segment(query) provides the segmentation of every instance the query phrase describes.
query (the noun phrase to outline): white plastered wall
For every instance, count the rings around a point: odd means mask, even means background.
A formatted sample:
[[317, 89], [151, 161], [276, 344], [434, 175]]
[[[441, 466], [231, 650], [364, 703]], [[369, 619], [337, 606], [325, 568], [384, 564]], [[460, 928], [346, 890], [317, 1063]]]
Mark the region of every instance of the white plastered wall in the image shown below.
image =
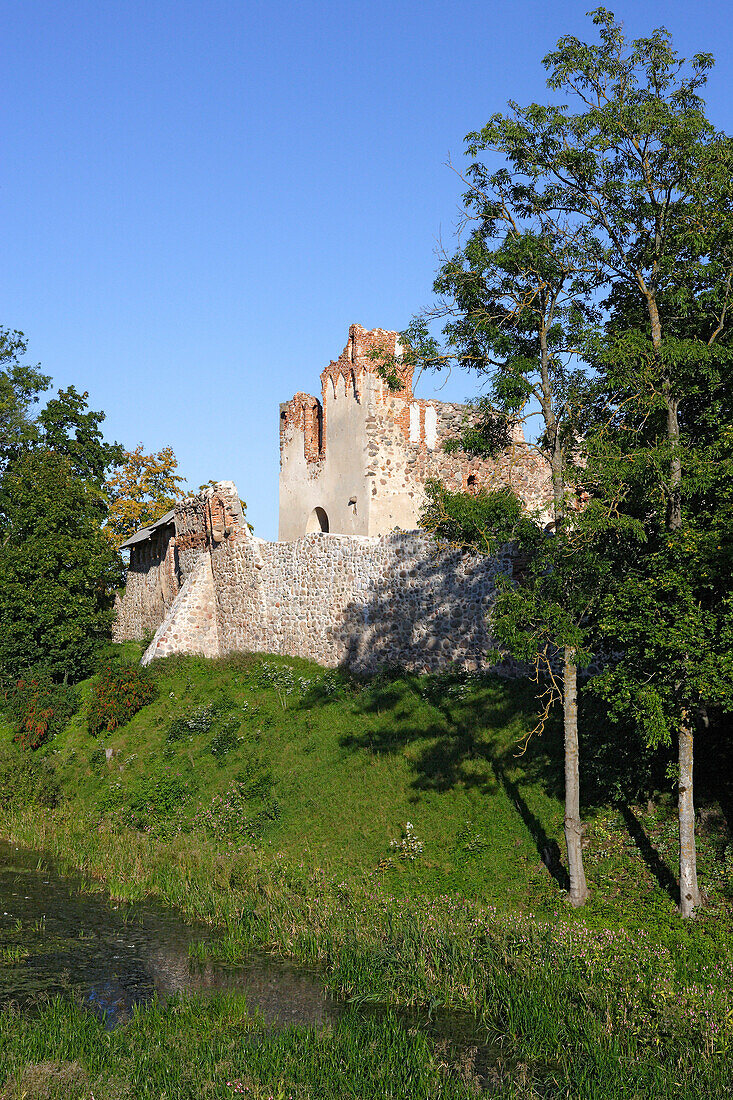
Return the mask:
[[280, 516], [279, 537], [280, 541], [291, 541], [305, 534], [312, 514], [316, 508], [322, 509], [328, 517], [330, 533], [368, 535], [368, 481], [365, 470], [366, 458], [365, 394], [356, 394], [353, 379], [339, 378], [335, 387], [329, 379], [324, 397], [325, 457], [317, 462], [306, 462], [302, 432], [296, 431], [283, 447], [280, 480]]

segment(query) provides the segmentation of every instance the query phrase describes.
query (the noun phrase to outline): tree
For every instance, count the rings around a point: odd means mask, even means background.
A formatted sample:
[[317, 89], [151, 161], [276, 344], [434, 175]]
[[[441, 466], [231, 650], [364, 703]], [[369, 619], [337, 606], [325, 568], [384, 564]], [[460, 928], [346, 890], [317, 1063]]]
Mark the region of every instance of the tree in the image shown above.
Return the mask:
[[41, 666], [56, 679], [77, 679], [89, 673], [94, 652], [111, 631], [113, 592], [121, 581], [121, 561], [101, 530], [107, 511], [101, 484], [107, 467], [120, 458], [121, 447], [103, 442], [99, 426], [105, 414], [88, 410], [85, 397], [71, 388], [50, 400], [31, 430], [20, 420], [13, 456], [0, 477], [0, 675], [15, 676]]
[[134, 450], [125, 452], [122, 461], [107, 480], [105, 487], [109, 504], [109, 515], [106, 529], [116, 547], [137, 530], [154, 522], [171, 509], [182, 494], [181, 486], [183, 479], [176, 474], [177, 460], [172, 448], [164, 447], [159, 452], [145, 455], [142, 442]]
[[30, 414], [30, 408], [50, 383], [50, 378], [40, 372], [38, 368], [22, 364], [21, 360], [27, 350], [27, 341], [21, 332], [0, 328], [0, 471], [23, 443], [35, 437], [37, 433], [36, 426]]
[[[605, 342], [586, 340], [586, 358], [603, 373], [598, 403], [588, 402], [588, 429], [614, 418], [623, 438], [623, 415], [645, 419], [633, 399], [642, 395], [653, 403], [655, 493], [647, 496], [672, 545], [681, 546], [686, 477], [683, 405], [692, 398], [703, 401], [726, 359], [717, 348], [728, 321], [733, 283], [733, 142], [708, 122], [699, 93], [713, 63], [710, 54], [698, 54], [689, 63], [675, 53], [665, 29], [629, 42], [611, 12], [600, 7], [590, 15], [600, 32], [597, 44], [566, 36], [544, 60], [550, 88], [567, 96], [562, 105], [510, 105], [509, 115], [495, 114], [483, 129], [467, 136], [470, 217], [494, 216], [504, 205], [541, 224], [554, 252], [582, 248], [589, 285], [583, 296], [605, 322]], [[694, 715], [699, 709], [700, 679], [691, 676], [691, 655], [681, 656], [675, 667], [672, 689], [660, 694], [660, 706], [670, 706], [664, 721], [675, 723], [678, 742], [681, 910], [688, 917], [699, 901], [695, 862], [692, 788]], [[618, 319], [633, 317], [638, 327], [633, 336], [647, 339], [651, 349], [638, 380], [628, 368], [640, 365], [639, 356], [621, 370], [624, 325]], [[589, 513], [601, 523], [616, 517], [626, 533], [630, 530], [617, 501], [609, 511]], [[480, 157], [501, 158], [505, 167], [498, 172]]]
[[[505, 445], [534, 447], [547, 461], [552, 489], [551, 517], [552, 537], [543, 536], [540, 518], [521, 517], [519, 501], [504, 494], [481, 494], [474, 503], [433, 483], [428, 490], [428, 506], [421, 522], [439, 538], [491, 554], [509, 540], [529, 562], [521, 578], [501, 590], [493, 615], [494, 632], [513, 654], [536, 665], [537, 680], [544, 673], [543, 713], [537, 728], [541, 729], [553, 703], [563, 704], [565, 740], [565, 832], [572, 905], [582, 905], [588, 897], [582, 850], [577, 692], [578, 663], [590, 660], [586, 625], [590, 601], [588, 559], [579, 557], [570, 519], [577, 508], [571, 475], [578, 443], [577, 418], [589, 387], [585, 372], [572, 361], [595, 311], [587, 303], [597, 285], [597, 268], [586, 260], [584, 233], [558, 235], [551, 219], [516, 196], [513, 178], [502, 169], [484, 179], [481, 191], [471, 188], [464, 197], [464, 222], [472, 227], [464, 246], [443, 263], [434, 286], [442, 301], [434, 312], [448, 319], [443, 331], [446, 343], [440, 349], [423, 324], [413, 324], [409, 354], [424, 367], [453, 361], [478, 374], [485, 391], [474, 417], [458, 443], [468, 452], [492, 454]], [[511, 430], [535, 414], [541, 418], [541, 431], [536, 443], [520, 442]]]
[[121, 561], [100, 529], [106, 512], [100, 493], [77, 476], [68, 457], [40, 448], [26, 451], [11, 464], [0, 485], [0, 505], [3, 538], [0, 553], [0, 673], [11, 677], [41, 666], [55, 678], [77, 680], [89, 674], [94, 653], [111, 632], [113, 593], [122, 581]]
[[103, 412], [89, 410], [87, 403], [88, 393], [79, 394], [73, 385], [64, 390], [59, 390], [57, 396], [49, 400], [37, 419], [43, 448], [63, 456], [67, 459], [74, 474], [89, 485], [101, 490], [104, 483], [107, 470], [123, 461], [125, 451], [119, 443], [105, 443], [100, 427], [106, 416]]

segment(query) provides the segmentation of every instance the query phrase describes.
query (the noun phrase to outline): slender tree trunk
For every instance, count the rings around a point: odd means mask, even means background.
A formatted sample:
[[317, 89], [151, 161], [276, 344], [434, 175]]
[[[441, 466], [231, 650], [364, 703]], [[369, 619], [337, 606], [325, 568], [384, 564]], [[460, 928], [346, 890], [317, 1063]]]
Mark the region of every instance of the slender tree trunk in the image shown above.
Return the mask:
[[[691, 917], [701, 901], [697, 878], [693, 786], [693, 729], [688, 710], [684, 710], [679, 729], [678, 744], [679, 779], [678, 802], [680, 889], [680, 912], [683, 917]], [[670, 449], [669, 503], [668, 507], [667, 526], [670, 531], [679, 531], [682, 526], [682, 464], [678, 401], [674, 398], [670, 379], [663, 372], [663, 390], [667, 411], [667, 436]], [[648, 303], [653, 345], [661, 366], [661, 322], [655, 298], [649, 295]]]
[[667, 408], [667, 434], [671, 449], [670, 464], [670, 476], [668, 518], [668, 526], [670, 530], [679, 530], [682, 525], [682, 471], [680, 434], [678, 414], [678, 403], [672, 397], [669, 379], [664, 380], [664, 391]]
[[570, 883], [569, 901], [574, 907], [582, 906], [589, 896], [583, 864], [582, 845], [583, 829], [580, 816], [579, 754], [577, 710], [577, 668], [574, 651], [566, 646], [564, 653], [564, 700], [565, 784], [565, 810], [564, 827], [566, 842]]
[[693, 788], [693, 733], [688, 711], [684, 710], [679, 731], [679, 776], [678, 799], [680, 855], [680, 912], [683, 917], [691, 917], [701, 902], [697, 878]]

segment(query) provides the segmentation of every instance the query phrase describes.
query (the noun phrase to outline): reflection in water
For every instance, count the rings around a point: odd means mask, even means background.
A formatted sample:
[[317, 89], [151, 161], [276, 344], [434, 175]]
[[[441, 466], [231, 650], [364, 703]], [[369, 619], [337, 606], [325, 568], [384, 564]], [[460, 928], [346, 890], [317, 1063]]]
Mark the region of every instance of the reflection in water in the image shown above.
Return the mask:
[[75, 994], [111, 1026], [128, 1018], [134, 1005], [158, 996], [234, 989], [244, 994], [251, 1009], [260, 1011], [268, 1024], [322, 1025], [338, 1011], [318, 982], [307, 972], [265, 956], [250, 957], [243, 965], [200, 964], [189, 959], [189, 944], [208, 939], [208, 929], [187, 925], [165, 908], [149, 903], [116, 906], [103, 895], [81, 893], [79, 881], [53, 873], [37, 854], [0, 842], [0, 1003], [11, 1000], [28, 1006], [43, 995]]
[[[72, 995], [93, 1010], [110, 1028], [128, 1019], [134, 1006], [159, 996], [234, 989], [245, 996], [249, 1009], [259, 1011], [268, 1026], [296, 1025], [317, 1027], [335, 1019], [340, 1009], [310, 973], [294, 965], [262, 955], [252, 955], [240, 966], [189, 960], [189, 944], [211, 938], [208, 928], [186, 925], [172, 912], [154, 904], [114, 905], [103, 895], [82, 893], [80, 880], [58, 875], [35, 853], [0, 842], [0, 1003], [12, 1001], [27, 1007], [39, 999], [58, 994]], [[477, 1023], [467, 1014], [440, 1013], [428, 1015], [410, 1010], [400, 1013], [405, 1026], [425, 1031], [437, 1044], [438, 1053], [463, 1076], [470, 1071], [473, 1079], [486, 1079], [489, 1066], [496, 1064], [501, 1054], [477, 1034]], [[382, 1014], [385, 1008], [373, 1005], [361, 1009], [363, 1014]]]

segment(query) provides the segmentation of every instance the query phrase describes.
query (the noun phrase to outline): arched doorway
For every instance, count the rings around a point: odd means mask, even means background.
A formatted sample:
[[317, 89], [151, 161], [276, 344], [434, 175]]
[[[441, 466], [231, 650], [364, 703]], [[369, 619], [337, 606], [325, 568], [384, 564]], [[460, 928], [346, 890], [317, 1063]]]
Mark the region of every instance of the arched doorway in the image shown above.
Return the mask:
[[329, 522], [327, 514], [323, 508], [316, 507], [309, 516], [306, 528], [306, 533], [322, 532], [326, 534], [329, 530]]

